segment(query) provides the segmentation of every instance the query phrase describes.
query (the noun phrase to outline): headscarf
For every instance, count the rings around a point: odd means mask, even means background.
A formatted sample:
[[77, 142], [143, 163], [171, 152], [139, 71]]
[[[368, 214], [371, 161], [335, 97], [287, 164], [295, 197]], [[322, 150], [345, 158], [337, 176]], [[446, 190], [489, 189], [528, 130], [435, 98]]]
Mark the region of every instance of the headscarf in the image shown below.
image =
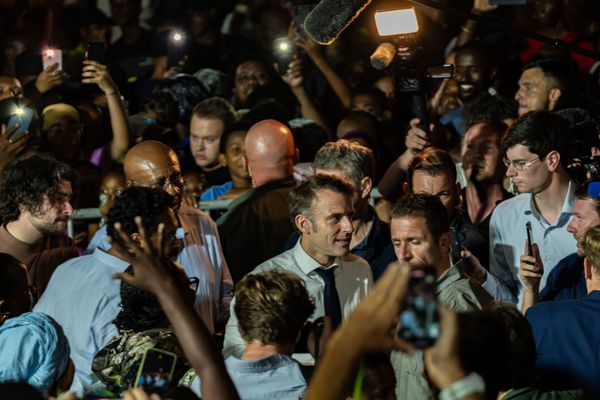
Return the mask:
[[29, 312], [7, 320], [0, 327], [0, 382], [15, 381], [24, 381], [43, 393], [48, 393], [56, 381], [64, 374], [69, 361], [70, 347], [61, 327], [53, 318], [42, 313]]

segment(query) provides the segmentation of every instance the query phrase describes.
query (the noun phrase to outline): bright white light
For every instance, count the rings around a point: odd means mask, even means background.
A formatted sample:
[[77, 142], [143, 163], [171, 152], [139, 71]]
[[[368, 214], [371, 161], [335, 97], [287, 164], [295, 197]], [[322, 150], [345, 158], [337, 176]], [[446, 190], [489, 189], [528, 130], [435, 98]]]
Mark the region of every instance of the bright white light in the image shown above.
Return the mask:
[[407, 9], [383, 11], [377, 11], [375, 14], [375, 20], [379, 36], [387, 36], [414, 33], [418, 31], [418, 24], [414, 10], [412, 7]]
[[283, 51], [284, 51], [288, 50], [289, 46], [288, 43], [283, 42], [279, 44], [279, 49]]
[[177, 31], [172, 33], [171, 38], [174, 42], [178, 43], [184, 40], [184, 36], [181, 32], [177, 32]]
[[53, 58], [54, 56], [54, 50], [52, 49], [47, 49], [45, 52], [47, 58]]
[[23, 108], [17, 107], [16, 107], [14, 111], [14, 115], [19, 116], [19, 117], [24, 115], [25, 114], [25, 110]]

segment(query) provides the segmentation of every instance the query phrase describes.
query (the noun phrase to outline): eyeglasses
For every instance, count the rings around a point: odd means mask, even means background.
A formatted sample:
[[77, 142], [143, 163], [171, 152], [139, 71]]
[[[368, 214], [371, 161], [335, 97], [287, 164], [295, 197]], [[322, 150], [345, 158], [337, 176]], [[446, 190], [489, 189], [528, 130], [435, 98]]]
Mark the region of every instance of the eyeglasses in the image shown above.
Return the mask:
[[191, 277], [190, 279], [189, 277], [189, 284], [190, 288], [194, 290], [196, 293], [199, 286], [199, 278], [195, 277]]
[[527, 169], [537, 161], [541, 161], [542, 159], [538, 157], [534, 159], [530, 160], [521, 160], [511, 161], [505, 157], [502, 160], [505, 166], [508, 168], [512, 165], [517, 171], [524, 171]]
[[162, 189], [166, 191], [171, 186], [182, 188], [184, 183], [184, 179], [182, 175], [178, 174], [165, 179], [153, 184], [148, 184], [144, 182], [137, 181], [132, 179], [131, 181], [136, 183], [144, 187], [148, 187], [154, 189]]

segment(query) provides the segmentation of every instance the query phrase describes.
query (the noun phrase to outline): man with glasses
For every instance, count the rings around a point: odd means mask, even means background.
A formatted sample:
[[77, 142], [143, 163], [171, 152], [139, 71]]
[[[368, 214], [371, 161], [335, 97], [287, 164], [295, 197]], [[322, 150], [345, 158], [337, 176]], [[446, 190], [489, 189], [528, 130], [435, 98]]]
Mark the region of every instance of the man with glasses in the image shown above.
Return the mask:
[[[176, 232], [181, 242], [180, 251], [176, 254], [177, 260], [184, 268], [189, 277], [199, 277], [198, 288], [196, 293], [195, 310], [211, 332], [220, 332], [229, 317], [229, 306], [232, 296], [233, 285], [228, 266], [224, 258], [216, 225], [205, 212], [182, 203], [184, 181], [176, 153], [169, 147], [157, 141], [144, 141], [131, 148], [126, 155], [124, 161], [126, 187], [148, 187], [162, 190], [172, 196], [171, 207], [178, 217], [180, 227]], [[111, 246], [106, 239], [106, 225], [97, 232], [93, 241], [106, 251]]]
[[531, 223], [532, 240], [536, 245], [535, 252], [547, 270], [543, 271], [540, 283], [543, 288], [551, 270], [559, 261], [572, 252], [576, 244], [572, 234], [566, 230], [571, 219], [573, 206], [575, 199], [575, 185], [570, 179], [565, 170], [566, 157], [561, 155], [567, 147], [568, 127], [565, 121], [559, 116], [546, 111], [536, 111], [521, 117], [507, 131], [503, 144], [506, 155], [503, 160], [507, 168], [506, 174], [511, 178], [520, 195], [499, 204], [493, 212], [490, 223], [490, 262], [489, 273], [482, 268], [477, 269], [473, 275], [496, 300], [505, 300], [522, 305], [524, 289], [519, 276], [520, 259], [522, 254], [528, 255], [526, 223]]

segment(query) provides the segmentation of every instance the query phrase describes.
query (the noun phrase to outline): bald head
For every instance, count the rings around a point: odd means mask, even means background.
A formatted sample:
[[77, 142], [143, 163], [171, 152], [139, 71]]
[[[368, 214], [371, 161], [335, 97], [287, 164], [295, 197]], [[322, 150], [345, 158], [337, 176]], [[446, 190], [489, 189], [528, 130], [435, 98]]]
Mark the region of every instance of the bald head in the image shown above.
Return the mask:
[[254, 186], [258, 186], [271, 181], [293, 176], [293, 166], [296, 160], [296, 151], [292, 134], [288, 127], [274, 120], [264, 120], [252, 126], [245, 137], [246, 155]]
[[173, 209], [177, 210], [181, 203], [182, 198], [183, 182], [179, 161], [176, 154], [171, 148], [160, 142], [156, 141], [144, 141], [131, 148], [127, 153], [124, 160], [124, 168], [127, 187], [134, 186], [140, 186], [161, 188], [174, 197]]

